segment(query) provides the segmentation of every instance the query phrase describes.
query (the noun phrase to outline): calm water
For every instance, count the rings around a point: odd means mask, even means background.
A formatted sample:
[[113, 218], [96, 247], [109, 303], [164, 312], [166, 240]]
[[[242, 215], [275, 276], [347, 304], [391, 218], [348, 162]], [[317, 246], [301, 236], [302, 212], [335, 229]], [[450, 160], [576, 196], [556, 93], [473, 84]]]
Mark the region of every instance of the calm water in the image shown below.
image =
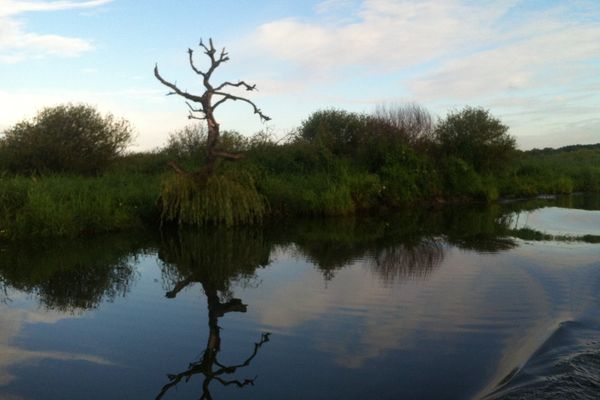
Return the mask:
[[0, 246], [0, 399], [343, 399], [600, 398], [600, 206], [598, 198], [573, 197], [560, 199], [509, 203], [489, 208], [468, 207], [437, 210], [413, 210], [390, 217], [281, 222], [264, 228], [154, 234], [150, 232], [102, 237], [95, 240]]

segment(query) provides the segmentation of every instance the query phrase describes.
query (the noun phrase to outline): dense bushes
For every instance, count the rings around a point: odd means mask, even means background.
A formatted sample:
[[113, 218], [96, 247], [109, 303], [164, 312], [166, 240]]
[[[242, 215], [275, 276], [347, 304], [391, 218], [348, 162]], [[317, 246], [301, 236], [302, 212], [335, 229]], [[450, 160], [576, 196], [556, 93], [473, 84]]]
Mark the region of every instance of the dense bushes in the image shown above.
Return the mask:
[[89, 175], [101, 173], [130, 143], [132, 135], [130, 125], [124, 120], [119, 120], [110, 115], [103, 116], [91, 106], [81, 104], [77, 105], [70, 104], [44, 109], [31, 121], [23, 121], [6, 131], [0, 143], [0, 155], [5, 167], [12, 172], [21, 173], [70, 172]]
[[438, 153], [446, 157], [457, 157], [471, 164], [477, 172], [496, 172], [506, 169], [509, 161], [515, 150], [515, 139], [508, 134], [508, 127], [502, 124], [500, 120], [494, 117], [486, 109], [467, 107], [460, 111], [450, 113], [445, 119], [439, 122], [434, 132], [435, 140], [438, 146]]

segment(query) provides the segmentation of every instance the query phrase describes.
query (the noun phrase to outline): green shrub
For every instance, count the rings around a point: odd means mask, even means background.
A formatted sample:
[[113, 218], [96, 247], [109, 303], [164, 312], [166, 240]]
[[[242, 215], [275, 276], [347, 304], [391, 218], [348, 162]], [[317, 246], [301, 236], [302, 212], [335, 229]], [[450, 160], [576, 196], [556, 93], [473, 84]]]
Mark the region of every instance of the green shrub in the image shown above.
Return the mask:
[[70, 172], [84, 174], [100, 174], [120, 154], [124, 151], [132, 139], [131, 129], [127, 121], [115, 119], [111, 114], [103, 116], [91, 106], [81, 104], [77, 105], [70, 104], [42, 109], [32, 121], [20, 122], [5, 132], [0, 148], [6, 166], [11, 172], [22, 173]]
[[355, 209], [360, 210], [364, 210], [373, 208], [379, 204], [384, 187], [379, 176], [374, 174], [360, 173], [353, 173], [348, 175], [348, 183], [351, 196]]
[[247, 158], [262, 169], [267, 173], [287, 173], [291, 174], [336, 171], [340, 170], [340, 159], [336, 157], [330, 150], [320, 143], [313, 143], [306, 140], [297, 140], [293, 142], [280, 145], [266, 145], [250, 149]]
[[502, 124], [500, 120], [493, 117], [486, 109], [467, 107], [462, 110], [451, 113], [437, 125], [434, 134], [441, 155], [445, 157], [457, 157], [467, 162], [478, 172], [497, 172], [505, 169], [515, 150], [515, 139], [508, 134], [508, 127]]
[[483, 186], [480, 175], [478, 175], [470, 164], [459, 158], [451, 157], [444, 160], [441, 166], [441, 171], [443, 178], [444, 193], [448, 197], [478, 197], [482, 192]]
[[206, 149], [206, 144], [207, 134], [205, 125], [201, 124], [187, 125], [183, 128], [169, 134], [166, 145], [162, 151], [172, 157], [180, 159], [183, 158], [204, 158]]
[[346, 154], [352, 151], [354, 147], [359, 145], [367, 129], [367, 117], [363, 115], [340, 110], [331, 109], [318, 111], [311, 114], [307, 120], [303, 121], [299, 131], [299, 137], [313, 143], [319, 142], [323, 144], [335, 154]]

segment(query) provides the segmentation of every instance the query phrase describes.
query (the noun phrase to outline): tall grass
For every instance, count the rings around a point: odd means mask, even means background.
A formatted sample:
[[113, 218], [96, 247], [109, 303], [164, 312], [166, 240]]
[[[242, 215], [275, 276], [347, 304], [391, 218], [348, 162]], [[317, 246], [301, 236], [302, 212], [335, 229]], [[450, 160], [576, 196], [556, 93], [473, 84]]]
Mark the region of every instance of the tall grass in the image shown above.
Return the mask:
[[87, 234], [122, 230], [153, 222], [158, 219], [155, 205], [158, 194], [159, 183], [157, 177], [145, 175], [109, 175], [95, 178], [75, 176], [54, 175], [41, 178], [31, 177], [0, 177], [0, 237], [16, 239], [25, 237], [66, 236], [72, 237]]
[[200, 183], [192, 177], [178, 174], [167, 178], [163, 184], [160, 200], [161, 212], [161, 221], [166, 222], [175, 222], [180, 225], [193, 225], [197, 226], [222, 224], [228, 226], [260, 222], [266, 213], [268, 208], [264, 197], [257, 192], [252, 175], [244, 172], [235, 172], [237, 173], [218, 174], [208, 177], [205, 182]]

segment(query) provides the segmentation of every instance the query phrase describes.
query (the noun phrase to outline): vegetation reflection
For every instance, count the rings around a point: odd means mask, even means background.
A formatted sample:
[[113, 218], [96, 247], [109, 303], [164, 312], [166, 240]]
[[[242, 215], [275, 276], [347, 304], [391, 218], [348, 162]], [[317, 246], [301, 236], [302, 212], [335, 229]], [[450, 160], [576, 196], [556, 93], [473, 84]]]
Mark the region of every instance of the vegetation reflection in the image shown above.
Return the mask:
[[147, 249], [149, 236], [141, 233], [137, 235], [114, 235], [87, 240], [60, 241], [42, 244], [24, 243], [1, 248], [0, 285], [4, 287], [0, 292], [4, 297], [4, 301], [9, 301], [9, 289], [35, 294], [40, 304], [47, 308], [63, 312], [76, 313], [95, 308], [105, 301], [112, 301], [119, 296], [126, 296], [136, 278], [135, 258]]
[[413, 209], [408, 212], [381, 217], [358, 217], [296, 221], [292, 227], [274, 228], [280, 231], [274, 234], [279, 244], [287, 246], [289, 250], [310, 261], [322, 272], [326, 280], [333, 279], [336, 271], [346, 267], [359, 260], [366, 264], [382, 281], [390, 283], [396, 280], [425, 278], [441, 265], [448, 245], [481, 252], [496, 252], [508, 250], [518, 245], [510, 235], [509, 219], [505, 217], [500, 207], [473, 207], [465, 208], [433, 208]]

